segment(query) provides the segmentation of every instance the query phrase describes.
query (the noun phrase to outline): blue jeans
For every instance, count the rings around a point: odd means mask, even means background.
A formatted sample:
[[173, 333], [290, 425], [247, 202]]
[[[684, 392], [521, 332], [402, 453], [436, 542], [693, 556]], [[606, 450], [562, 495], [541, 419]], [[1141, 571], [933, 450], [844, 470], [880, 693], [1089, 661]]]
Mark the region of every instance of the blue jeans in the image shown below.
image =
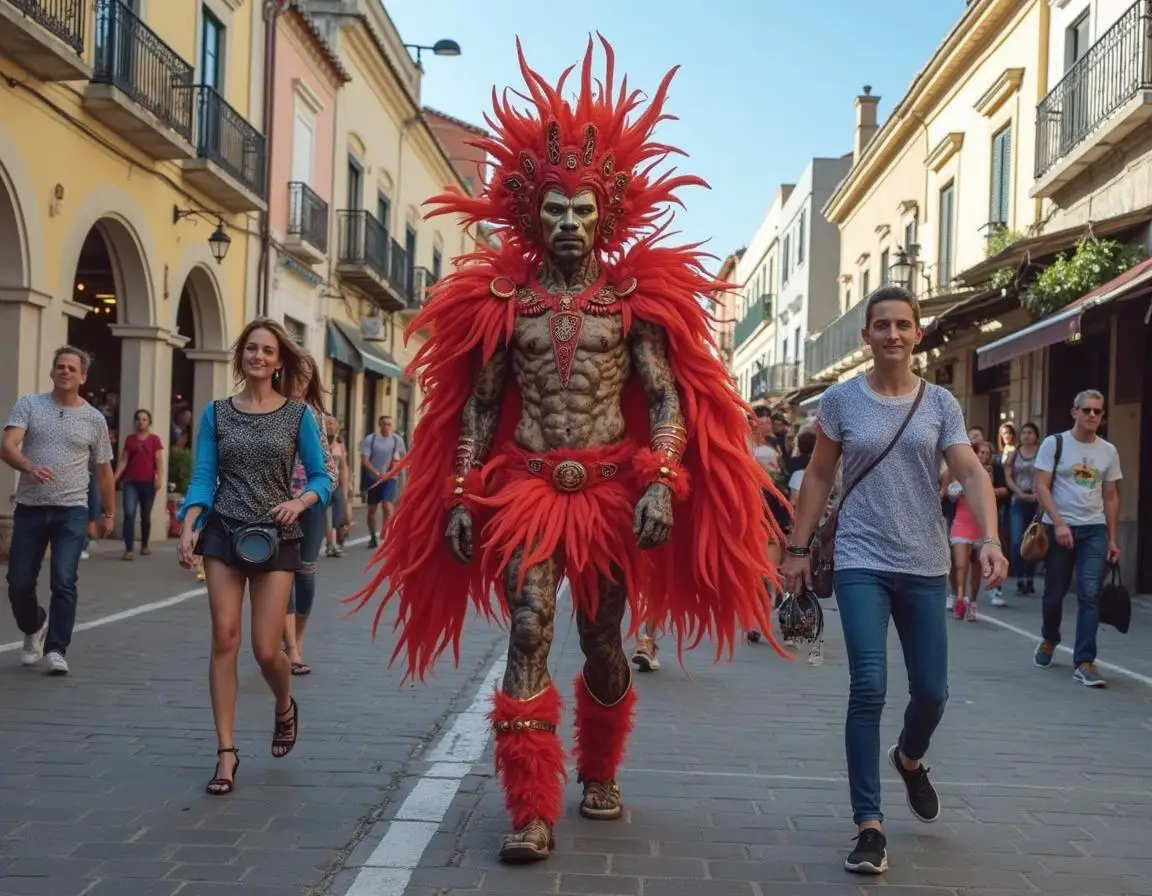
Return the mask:
[[314, 601], [316, 564], [327, 530], [327, 507], [315, 504], [307, 510], [300, 520], [303, 533], [301, 544], [301, 558], [302, 566], [295, 574], [288, 612], [307, 617], [311, 612]]
[[1010, 510], [1011, 564], [1011, 572], [1018, 580], [1030, 580], [1034, 578], [1036, 564], [1025, 561], [1020, 553], [1024, 534], [1028, 527], [1034, 519], [1038, 504], [1022, 501], [1014, 495]]
[[849, 662], [851, 682], [845, 736], [850, 793], [854, 822], [881, 821], [880, 724], [888, 688], [887, 637], [890, 618], [894, 621], [900, 640], [908, 676], [910, 697], [898, 743], [901, 753], [909, 759], [921, 759], [927, 752], [932, 735], [941, 721], [948, 696], [947, 674], [948, 658], [946, 613], [947, 576], [923, 576], [858, 569], [846, 569], [835, 572], [835, 588]]
[[[26, 635], [36, 634], [47, 618], [49, 624], [44, 649], [65, 654], [70, 643], [76, 616], [79, 555], [84, 550], [89, 513], [86, 506], [63, 507], [55, 506], [34, 507], [18, 504], [15, 509], [7, 577], [10, 603], [17, 626]], [[50, 605], [46, 614], [39, 604], [36, 590], [44, 554], [51, 545], [50, 574]]]
[[1073, 661], [1075, 665], [1094, 662], [1097, 654], [1096, 638], [1099, 625], [1099, 600], [1107, 565], [1108, 534], [1106, 525], [1071, 526], [1075, 546], [1070, 549], [1060, 546], [1056, 541], [1053, 525], [1046, 526], [1050, 547], [1045, 563], [1045, 581], [1042, 602], [1042, 639], [1059, 645], [1064, 598], [1071, 587], [1074, 569], [1076, 574], [1078, 609]]
[[141, 545], [146, 548], [149, 544], [151, 531], [151, 516], [157, 489], [152, 481], [146, 482], [123, 482], [123, 508], [124, 512], [123, 537], [127, 551], [132, 551], [134, 545], [135, 523], [137, 511], [141, 512]]

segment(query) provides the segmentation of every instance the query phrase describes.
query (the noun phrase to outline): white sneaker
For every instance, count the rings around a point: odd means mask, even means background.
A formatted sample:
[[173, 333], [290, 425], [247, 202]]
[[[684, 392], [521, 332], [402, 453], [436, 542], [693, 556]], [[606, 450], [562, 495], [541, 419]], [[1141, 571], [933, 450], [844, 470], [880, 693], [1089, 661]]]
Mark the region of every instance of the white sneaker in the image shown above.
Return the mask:
[[1002, 607], [1006, 606], [1006, 601], [1003, 596], [1003, 592], [1001, 588], [997, 588], [992, 591], [991, 602], [994, 607]]
[[63, 676], [69, 674], [69, 666], [64, 656], [56, 651], [49, 651], [45, 657], [46, 663], [46, 674], [53, 676]]
[[80, 559], [82, 560], [86, 560], [90, 559], [90, 555], [89, 551], [85, 550], [81, 552]]
[[25, 666], [32, 666], [37, 664], [43, 656], [43, 649], [48, 627], [48, 622], [46, 618], [38, 632], [24, 637], [21, 655], [21, 663]]

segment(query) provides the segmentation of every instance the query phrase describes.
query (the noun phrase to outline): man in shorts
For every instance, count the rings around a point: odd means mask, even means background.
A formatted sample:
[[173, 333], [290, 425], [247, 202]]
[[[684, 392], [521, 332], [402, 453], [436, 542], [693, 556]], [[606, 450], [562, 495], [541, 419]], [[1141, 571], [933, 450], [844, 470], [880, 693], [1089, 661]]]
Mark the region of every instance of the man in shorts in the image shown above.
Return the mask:
[[[406, 448], [403, 438], [393, 431], [393, 419], [385, 414], [378, 419], [379, 431], [366, 437], [361, 447], [361, 464], [362, 490], [366, 493], [369, 548], [374, 550], [378, 545], [378, 532], [382, 535], [384, 528], [394, 511], [399, 488], [398, 480], [394, 478], [383, 482], [378, 481], [388, 473], [394, 464], [406, 455]], [[380, 528], [377, 529], [377, 511], [379, 507], [381, 514]]]

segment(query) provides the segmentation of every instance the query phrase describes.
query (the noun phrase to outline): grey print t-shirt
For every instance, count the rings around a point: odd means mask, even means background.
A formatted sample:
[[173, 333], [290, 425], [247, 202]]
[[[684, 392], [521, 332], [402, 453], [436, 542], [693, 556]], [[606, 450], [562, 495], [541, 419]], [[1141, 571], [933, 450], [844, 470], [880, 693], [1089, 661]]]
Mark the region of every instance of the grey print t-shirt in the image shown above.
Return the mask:
[[[866, 569], [925, 576], [947, 575], [951, 566], [946, 521], [940, 511], [939, 476], [943, 452], [954, 445], [969, 443], [960, 407], [953, 395], [941, 387], [927, 383], [921, 405], [893, 450], [850, 494], [840, 510], [834, 559], [837, 569]], [[844, 487], [848, 488], [890, 442], [909, 412], [917, 392], [891, 398], [874, 393], [863, 375], [830, 388], [821, 396], [818, 420], [825, 434], [842, 445]]]
[[88, 505], [90, 470], [94, 465], [111, 463], [112, 454], [107, 425], [102, 413], [86, 401], [76, 406], [66, 407], [53, 402], [50, 392], [20, 396], [11, 412], [5, 428], [19, 428], [25, 430], [21, 451], [31, 464], [52, 468], [54, 479], [42, 484], [28, 474], [21, 474], [15, 502], [28, 506], [74, 507]]

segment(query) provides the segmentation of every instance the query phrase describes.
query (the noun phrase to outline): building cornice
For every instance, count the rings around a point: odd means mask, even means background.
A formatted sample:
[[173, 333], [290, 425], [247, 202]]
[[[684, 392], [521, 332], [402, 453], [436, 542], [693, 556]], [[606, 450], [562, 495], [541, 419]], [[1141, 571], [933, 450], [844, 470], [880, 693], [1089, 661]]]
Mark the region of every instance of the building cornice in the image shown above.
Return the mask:
[[964, 141], [964, 134], [960, 132], [950, 132], [929, 152], [924, 164], [934, 173], [939, 173], [942, 169], [962, 148]]
[[824, 206], [823, 213], [831, 223], [842, 225], [885, 170], [922, 126], [927, 117], [963, 73], [970, 71], [979, 55], [993, 42], [1002, 38], [1005, 25], [1030, 6], [1033, 0], [973, 0], [922, 71], [917, 75], [909, 89], [870, 142], [867, 148]]
[[1016, 93], [1020, 90], [1025, 72], [1024, 67], [1015, 67], [1006, 69], [976, 102], [973, 107], [976, 112], [987, 118], [991, 117]]

